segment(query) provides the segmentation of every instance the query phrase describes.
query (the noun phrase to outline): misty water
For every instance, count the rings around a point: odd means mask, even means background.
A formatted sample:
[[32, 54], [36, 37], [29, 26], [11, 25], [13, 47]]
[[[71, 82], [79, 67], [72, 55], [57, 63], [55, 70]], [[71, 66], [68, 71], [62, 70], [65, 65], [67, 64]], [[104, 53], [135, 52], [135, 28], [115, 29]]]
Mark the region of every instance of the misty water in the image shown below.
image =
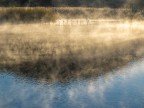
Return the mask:
[[144, 108], [144, 88], [143, 84], [144, 80], [144, 59], [142, 59], [144, 54], [144, 22], [136, 21], [132, 22], [106, 21], [107, 22], [99, 21], [95, 21], [94, 25], [90, 25], [93, 21], [84, 24], [80, 23], [76, 26], [75, 23], [75, 19], [73, 24], [66, 21], [57, 21], [59, 22], [50, 25], [46, 24], [22, 24], [16, 25], [6, 24], [0, 26], [0, 108]]
[[66, 81], [67, 82], [56, 82], [50, 83], [46, 81], [38, 81], [34, 79], [28, 79], [21, 76], [17, 76], [13, 74], [8, 74], [12, 72], [7, 72], [1, 71], [0, 76], [0, 108], [107, 108], [105, 107], [114, 108], [143, 108], [144, 106], [144, 88], [143, 84], [144, 80], [144, 59], [142, 59], [134, 62], [132, 62], [125, 66], [121, 68], [116, 70], [112, 70], [109, 72], [103, 75], [96, 77], [88, 78], [84, 78]]

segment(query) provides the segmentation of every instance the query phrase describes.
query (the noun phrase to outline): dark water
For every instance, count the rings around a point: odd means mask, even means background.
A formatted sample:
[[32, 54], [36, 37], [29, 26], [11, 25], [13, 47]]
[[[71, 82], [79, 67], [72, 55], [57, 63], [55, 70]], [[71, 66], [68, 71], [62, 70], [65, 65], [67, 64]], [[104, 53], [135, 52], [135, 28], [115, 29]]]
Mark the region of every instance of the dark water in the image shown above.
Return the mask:
[[9, 74], [4, 73], [6, 72], [1, 72], [0, 77], [0, 108], [144, 108], [144, 59], [131, 63], [127, 66], [118, 70], [113, 71], [102, 76], [85, 79], [79, 79], [67, 82], [61, 83], [60, 82], [54, 83], [48, 83], [44, 81], [40, 81], [30, 80], [24, 79], [24, 78]]

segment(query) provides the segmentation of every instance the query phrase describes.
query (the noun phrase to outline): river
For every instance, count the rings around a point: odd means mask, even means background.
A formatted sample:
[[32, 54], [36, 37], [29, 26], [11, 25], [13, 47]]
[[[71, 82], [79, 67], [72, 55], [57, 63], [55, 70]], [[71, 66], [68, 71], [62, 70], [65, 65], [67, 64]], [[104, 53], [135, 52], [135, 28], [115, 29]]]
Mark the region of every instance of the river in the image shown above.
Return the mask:
[[114, 70], [103, 75], [96, 77], [89, 78], [85, 79], [84, 78], [73, 80], [72, 80], [65, 82], [52, 82], [52, 83], [44, 81], [39, 81], [32, 79], [28, 79], [24, 77], [15, 75], [13, 74], [9, 74], [12, 72], [7, 72], [1, 71], [0, 74], [0, 108], [107, 108], [105, 107], [114, 108], [143, 108], [144, 106], [144, 88], [143, 84], [144, 80], [144, 59], [142, 59], [137, 61], [129, 63], [128, 65], [117, 70]]

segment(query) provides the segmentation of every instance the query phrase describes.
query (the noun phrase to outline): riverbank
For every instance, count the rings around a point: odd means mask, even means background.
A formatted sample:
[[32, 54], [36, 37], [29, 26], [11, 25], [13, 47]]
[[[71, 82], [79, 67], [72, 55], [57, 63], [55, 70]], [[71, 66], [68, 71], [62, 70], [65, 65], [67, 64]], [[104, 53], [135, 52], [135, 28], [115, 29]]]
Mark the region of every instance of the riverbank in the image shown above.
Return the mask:
[[134, 11], [130, 9], [124, 8], [117, 9], [107, 8], [93, 8], [75, 7], [52, 7], [54, 8], [47, 7], [49, 8], [41, 7], [1, 7], [0, 10], [0, 23], [29, 23], [46, 22], [54, 22], [61, 19], [68, 19], [66, 20], [73, 19], [118, 19], [128, 19], [132, 20], [134, 19], [139, 20], [143, 20], [144, 18], [144, 12], [142, 11]]

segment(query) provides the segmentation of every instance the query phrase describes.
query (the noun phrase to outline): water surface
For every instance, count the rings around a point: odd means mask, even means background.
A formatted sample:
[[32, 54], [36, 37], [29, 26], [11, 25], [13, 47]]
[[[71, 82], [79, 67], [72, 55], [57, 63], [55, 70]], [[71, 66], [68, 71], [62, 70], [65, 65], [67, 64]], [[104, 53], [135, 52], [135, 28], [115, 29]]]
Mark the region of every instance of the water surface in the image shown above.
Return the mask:
[[133, 62], [126, 66], [118, 70], [114, 70], [104, 75], [97, 77], [90, 78], [84, 79], [78, 79], [65, 82], [57, 82], [51, 83], [44, 81], [37, 81], [33, 79], [32, 80], [21, 77], [2, 71], [1, 70], [0, 77], [0, 108], [107, 108], [105, 107], [114, 108], [143, 108], [144, 106], [144, 88], [143, 84], [144, 80], [144, 59], [143, 59], [136, 62]]

